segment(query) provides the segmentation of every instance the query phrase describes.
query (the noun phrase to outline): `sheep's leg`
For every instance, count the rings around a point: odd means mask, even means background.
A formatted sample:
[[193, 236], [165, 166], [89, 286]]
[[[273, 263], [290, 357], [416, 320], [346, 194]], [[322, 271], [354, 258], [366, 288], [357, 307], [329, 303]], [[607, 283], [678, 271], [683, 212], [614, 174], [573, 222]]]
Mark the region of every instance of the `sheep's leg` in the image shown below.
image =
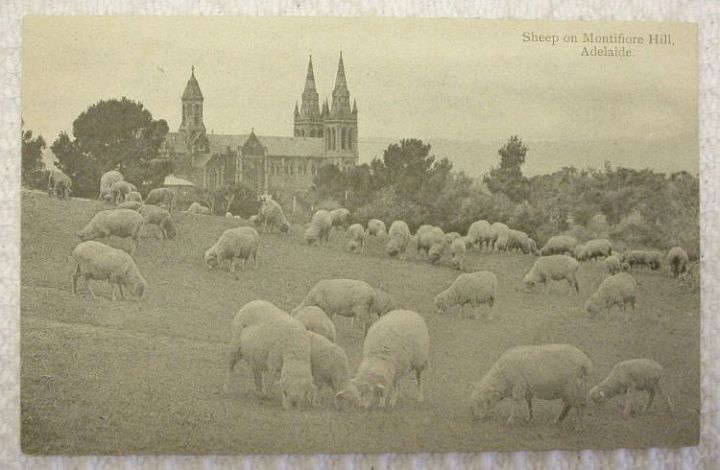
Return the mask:
[[672, 418], [673, 416], [674, 418], [674, 413], [673, 404], [671, 399], [670, 396], [665, 393], [661, 388], [659, 384], [657, 384], [655, 388], [659, 394], [663, 396], [666, 402], [667, 407]]
[[72, 292], [73, 294], [77, 294], [77, 283], [80, 276], [81, 276], [81, 271], [79, 263], [71, 276], [71, 280]]
[[[263, 374], [261, 370], [253, 367], [253, 375], [256, 391], [258, 393], [264, 396], [265, 392], [263, 380]], [[232, 370], [232, 365], [231, 368]]]
[[421, 377], [422, 373], [422, 369], [417, 368], [419, 369], [416, 369], [416, 379], [418, 390], [418, 399], [419, 403], [424, 401], [424, 397], [422, 384]]
[[83, 279], [86, 286], [91, 295], [91, 297], [93, 300], [97, 298], [96, 297], [92, 289], [88, 278], [84, 276], [83, 275]]
[[644, 411], [646, 413], [648, 412], [654, 400], [656, 392], [655, 388], [651, 388], [648, 393], [648, 398]]
[[559, 423], [563, 421], [567, 416], [572, 406], [563, 401], [563, 407], [560, 414], [558, 416], [555, 423]]
[[120, 297], [123, 301], [125, 298], [123, 290], [122, 285], [122, 284], [118, 284], [118, 286], [120, 294]]
[[115, 293], [115, 284], [112, 282], [110, 282], [111, 290], [111, 300], [114, 301], [116, 300]]
[[625, 396], [625, 404], [624, 408], [623, 415], [626, 418], [630, 416], [632, 409], [632, 392], [634, 388], [634, 387], [630, 386], [627, 390]]
[[513, 401], [510, 414], [507, 421], [508, 424], [513, 424], [515, 420], [515, 414], [517, 410], [521, 403], [525, 401], [528, 394], [526, 387], [522, 385], [516, 385], [512, 391], [512, 399]]

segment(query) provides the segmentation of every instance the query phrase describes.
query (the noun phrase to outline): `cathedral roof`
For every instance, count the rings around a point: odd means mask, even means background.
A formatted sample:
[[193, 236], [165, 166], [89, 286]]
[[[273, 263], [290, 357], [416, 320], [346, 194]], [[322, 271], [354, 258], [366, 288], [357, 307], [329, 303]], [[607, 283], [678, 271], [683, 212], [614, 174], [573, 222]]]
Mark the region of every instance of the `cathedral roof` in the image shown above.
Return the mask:
[[192, 99], [204, 99], [200, 89], [199, 84], [197, 80], [194, 75], [194, 65], [191, 69], [191, 76], [187, 83], [186, 87], [183, 93], [182, 98], [183, 100]]

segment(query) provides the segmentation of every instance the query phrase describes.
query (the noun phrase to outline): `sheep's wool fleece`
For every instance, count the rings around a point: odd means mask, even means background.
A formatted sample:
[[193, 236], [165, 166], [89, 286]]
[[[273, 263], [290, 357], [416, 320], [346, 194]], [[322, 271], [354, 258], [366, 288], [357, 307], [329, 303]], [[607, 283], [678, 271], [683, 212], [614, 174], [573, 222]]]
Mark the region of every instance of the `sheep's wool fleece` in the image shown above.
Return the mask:
[[363, 281], [350, 279], [332, 279], [328, 280], [321, 280], [311, 289], [299, 307], [314, 305], [319, 307], [328, 314], [337, 314], [345, 316], [354, 316], [353, 307], [358, 306], [366, 306], [370, 308], [374, 299], [375, 291], [370, 285]]
[[369, 357], [373, 356], [392, 361], [396, 368], [396, 375], [400, 376], [407, 372], [411, 367], [423, 367], [427, 365], [429, 358], [430, 338], [427, 326], [423, 318], [417, 313], [406, 310], [395, 310], [378, 319], [369, 329], [363, 345], [363, 357]]

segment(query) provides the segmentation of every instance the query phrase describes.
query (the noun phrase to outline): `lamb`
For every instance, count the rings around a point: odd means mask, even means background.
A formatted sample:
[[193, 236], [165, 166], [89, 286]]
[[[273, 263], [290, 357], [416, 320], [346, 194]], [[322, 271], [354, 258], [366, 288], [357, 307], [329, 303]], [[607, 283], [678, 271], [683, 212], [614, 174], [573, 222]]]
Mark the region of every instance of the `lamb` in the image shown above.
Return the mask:
[[324, 336], [311, 331], [309, 332], [311, 339], [311, 372], [318, 391], [325, 385], [331, 388], [335, 394], [334, 400], [336, 408], [340, 408], [342, 402], [346, 402], [357, 407], [360, 403], [360, 396], [357, 389], [350, 379], [350, 372], [346, 353], [341, 347], [330, 341]]
[[163, 239], [173, 239], [177, 234], [176, 228], [171, 219], [168, 210], [151, 204], [144, 204], [139, 210], [143, 217], [145, 225], [156, 225], [160, 230]]
[[612, 245], [610, 241], [606, 239], [594, 239], [589, 241], [585, 244], [580, 256], [582, 260], [593, 260], [602, 257], [606, 257], [612, 255]]
[[77, 286], [78, 280], [81, 276], [93, 299], [96, 297], [88, 281], [93, 280], [101, 281], [106, 280], [111, 286], [111, 299], [116, 301], [115, 288], [117, 284], [121, 299], [124, 298], [123, 287], [127, 288], [141, 300], [146, 296], [148, 287], [147, 283], [140, 272], [132, 257], [122, 250], [107, 246], [96, 241], [83, 241], [76, 246], [72, 253], [73, 258], [77, 265], [71, 277], [72, 290], [73, 294], [77, 294]]
[[126, 202], [131, 201], [135, 201], [143, 203], [142, 202], [142, 197], [140, 193], [136, 191], [131, 191], [125, 196], [125, 200]]
[[[253, 227], [237, 227], [225, 231], [214, 245], [205, 252], [204, 256], [204, 260], [208, 268], [213, 269], [222, 265], [223, 261], [228, 260], [230, 273], [235, 274], [235, 263], [237, 259], [243, 259], [243, 267], [252, 256], [253, 260], [253, 267], [257, 268], [257, 254], [259, 243], [259, 234]], [[239, 279], [236, 274], [234, 278]]]
[[477, 272], [460, 274], [450, 286], [435, 297], [434, 302], [436, 312], [441, 313], [446, 313], [449, 309], [459, 306], [460, 308], [459, 314], [462, 316], [465, 305], [470, 305], [473, 310], [473, 317], [477, 320], [477, 307], [482, 304], [487, 304], [491, 311], [494, 306], [498, 284], [497, 276], [493, 273], [488, 271], [479, 271]]
[[603, 265], [607, 270], [610, 275], [613, 275], [622, 272], [622, 266], [619, 258], [614, 255], [610, 255], [603, 261]]
[[211, 213], [210, 209], [207, 207], [202, 205], [197, 202], [193, 202], [188, 208], [188, 212], [192, 214], [205, 215], [210, 215]]
[[326, 338], [330, 341], [335, 342], [336, 338], [336, 329], [334, 324], [330, 318], [325, 313], [322, 309], [316, 306], [308, 306], [302, 308], [293, 315], [293, 317], [302, 323], [308, 331], [311, 331], [320, 335]]
[[470, 225], [466, 237], [475, 246], [479, 249], [482, 249], [484, 245], [489, 250], [496, 237], [495, 233], [492, 228], [489, 222], [485, 220], [478, 220]]
[[367, 236], [382, 236], [386, 234], [386, 226], [384, 222], [378, 219], [372, 219], [368, 221], [367, 232]]
[[340, 208], [330, 211], [331, 218], [333, 227], [346, 227], [349, 225], [350, 219], [351, 214], [349, 210], [345, 208]]
[[127, 194], [131, 192], [137, 192], [136, 186], [126, 181], [118, 181], [113, 183], [110, 189], [110, 193], [112, 198], [116, 205], [124, 201]]
[[541, 255], [545, 256], [563, 254], [574, 255], [574, 250], [578, 242], [574, 237], [567, 235], [557, 235], [550, 238], [540, 251]]
[[348, 250], [352, 252], [358, 251], [362, 252], [363, 251], [366, 234], [365, 230], [361, 224], [357, 223], [350, 226], [346, 231], [346, 235], [349, 239], [348, 246]]
[[626, 322], [628, 319], [625, 305], [630, 304], [634, 312], [636, 300], [636, 288], [637, 284], [634, 278], [628, 273], [620, 273], [608, 277], [603, 280], [594, 294], [585, 302], [585, 310], [590, 314], [591, 318], [596, 316], [602, 308], [607, 308], [608, 314], [612, 306], [617, 306], [622, 309]]
[[463, 268], [464, 259], [466, 254], [466, 241], [464, 237], [454, 238], [450, 245], [451, 262], [454, 267], [459, 270], [462, 270]]
[[688, 255], [684, 249], [678, 246], [675, 246], [669, 250], [667, 257], [668, 265], [670, 266], [673, 277], [677, 277], [684, 274], [688, 271], [689, 259]]
[[444, 232], [440, 228], [427, 225], [424, 225], [418, 229], [416, 234], [417, 238], [417, 253], [424, 252], [425, 257], [429, 258], [431, 262], [436, 262], [440, 257], [444, 251], [446, 246], [446, 241]]
[[50, 172], [48, 176], [48, 196], [56, 195], [60, 199], [68, 199], [72, 191], [72, 181], [70, 177], [63, 172], [55, 170]]
[[143, 202], [133, 201], [126, 201], [117, 205], [117, 209], [129, 209], [134, 210], [140, 212], [140, 210], [143, 206]]
[[175, 196], [175, 192], [168, 188], [155, 188], [150, 191], [147, 196], [145, 202], [147, 204], [164, 205], [168, 212], [172, 213], [173, 209], [174, 202]]
[[532, 289], [537, 283], [544, 283], [546, 288], [546, 293], [549, 288], [549, 281], [557, 281], [566, 280], [576, 291], [579, 295], [579, 287], [576, 276], [579, 268], [579, 262], [570, 256], [562, 255], [550, 255], [538, 258], [535, 262], [533, 266], [525, 276], [523, 280], [526, 289]]
[[490, 248], [496, 248], [495, 246], [499, 237], [502, 236], [506, 236], [510, 230], [508, 226], [500, 222], [496, 222], [491, 225], [492, 235], [492, 240], [490, 244]]
[[393, 310], [378, 320], [369, 329], [363, 345], [363, 356], [357, 372], [352, 381], [360, 394], [362, 407], [369, 408], [372, 404], [375, 397], [379, 398], [379, 407], [384, 408], [389, 396], [389, 406], [395, 406], [398, 396], [398, 381], [410, 371], [415, 371], [418, 390], [418, 401], [422, 402], [424, 398], [421, 379], [422, 372], [429, 366], [430, 340], [428, 328], [423, 318], [415, 312], [407, 310]]
[[279, 203], [267, 197], [262, 200], [262, 204], [259, 213], [261, 215], [263, 223], [263, 233], [268, 232], [268, 225], [270, 228], [270, 232], [272, 232], [273, 228], [277, 228], [281, 233], [289, 233], [290, 225], [284, 214], [282, 208]]
[[524, 400], [527, 404], [529, 422], [533, 419], [532, 398], [538, 398], [545, 400], [562, 400], [563, 407], [555, 422], [560, 423], [568, 414], [571, 409], [575, 408], [577, 416], [576, 427], [581, 429], [583, 422], [583, 412], [586, 405], [587, 385], [587, 378], [592, 368], [592, 362], [582, 351], [568, 344], [546, 344], [514, 347], [504, 352], [487, 373], [474, 385], [471, 397], [473, 414], [476, 419], [483, 419], [503, 398], [512, 397], [513, 405], [507, 421], [511, 425], [514, 421], [518, 406]]
[[606, 378], [600, 383], [591, 389], [589, 393], [589, 398], [596, 403], [600, 404], [613, 397], [620, 394], [625, 394], [625, 404], [623, 415], [626, 418], [630, 416], [632, 409], [632, 392], [636, 390], [648, 392], [648, 399], [643, 412], [648, 412], [657, 393], [664, 397], [671, 416], [674, 415], [672, 402], [669, 396], [662, 391], [660, 384], [663, 374], [663, 367], [655, 361], [650, 359], [632, 359], [615, 364]]
[[112, 197], [111, 189], [113, 184], [119, 181], [123, 181], [124, 177], [118, 170], [112, 170], [105, 173], [101, 176], [100, 185], [100, 192], [98, 200], [110, 200]]
[[325, 210], [318, 210], [312, 217], [310, 223], [306, 229], [304, 234], [304, 238], [307, 243], [311, 245], [316, 242], [320, 245], [327, 245], [332, 225], [332, 220], [329, 212]]
[[98, 212], [82, 230], [77, 233], [78, 237], [83, 241], [91, 240], [101, 238], [106, 238], [112, 235], [120, 237], [130, 237], [136, 242], [130, 254], [134, 254], [138, 247], [144, 222], [143, 216], [136, 211], [131, 209], [110, 209]]
[[404, 257], [405, 252], [411, 235], [407, 223], [401, 220], [396, 220], [391, 225], [388, 233], [390, 238], [385, 248], [386, 254], [390, 257]]

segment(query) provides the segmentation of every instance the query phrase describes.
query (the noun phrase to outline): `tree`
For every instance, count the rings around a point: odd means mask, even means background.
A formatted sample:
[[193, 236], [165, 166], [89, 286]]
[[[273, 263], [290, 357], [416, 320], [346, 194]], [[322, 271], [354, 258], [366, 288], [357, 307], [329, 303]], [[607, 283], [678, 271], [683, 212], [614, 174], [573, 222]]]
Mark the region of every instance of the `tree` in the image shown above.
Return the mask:
[[521, 167], [524, 163], [528, 149], [522, 142], [518, 136], [511, 136], [507, 143], [497, 151], [501, 158], [499, 166], [491, 170], [488, 175], [484, 175], [484, 181], [492, 193], [501, 192], [507, 195], [513, 202], [520, 202], [527, 199], [528, 195], [528, 180], [523, 176]]
[[42, 156], [42, 152], [46, 147], [46, 143], [42, 136], [33, 137], [33, 130], [21, 130], [21, 177], [23, 184], [27, 184], [31, 173], [43, 168]]
[[96, 159], [89, 155], [84, 155], [77, 146], [75, 142], [71, 140], [67, 133], [61, 132], [57, 138], [52, 144], [51, 149], [58, 161], [54, 163], [56, 167], [72, 178], [73, 182], [73, 192], [76, 196], [85, 197], [95, 197], [99, 190], [99, 180], [102, 174], [102, 169]]
[[384, 152], [383, 161], [385, 174], [383, 178], [386, 186], [394, 186], [401, 196], [413, 198], [422, 189], [424, 184], [432, 173], [432, 169], [435, 158], [430, 152], [431, 146], [418, 139], [402, 139], [399, 144], [395, 143], [390, 145]]

